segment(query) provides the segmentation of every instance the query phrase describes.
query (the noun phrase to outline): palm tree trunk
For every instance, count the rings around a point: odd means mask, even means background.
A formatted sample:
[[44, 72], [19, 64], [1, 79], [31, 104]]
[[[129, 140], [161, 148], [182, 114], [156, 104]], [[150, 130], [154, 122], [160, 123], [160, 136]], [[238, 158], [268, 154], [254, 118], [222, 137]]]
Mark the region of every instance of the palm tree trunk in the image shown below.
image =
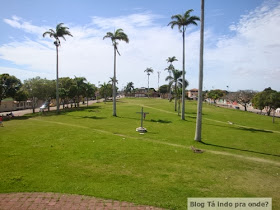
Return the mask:
[[59, 111], [59, 104], [60, 106], [59, 101], [59, 82], [58, 67], [58, 47], [56, 44], [56, 55], [57, 53], [56, 60], [56, 96], [57, 110], [57, 114]]
[[[171, 100], [171, 86], [170, 88], [168, 98], [168, 100]], [[171, 77], [171, 71], [169, 69], [169, 78]], [[170, 84], [171, 79], [169, 79], [169, 82]]]
[[112, 82], [113, 86], [113, 116], [117, 116], [116, 111], [116, 46], [114, 46], [114, 71], [113, 84]]
[[200, 41], [200, 54], [199, 73], [199, 84], [198, 99], [197, 114], [196, 129], [195, 136], [195, 140], [200, 142], [201, 141], [202, 123], [202, 96], [203, 78], [203, 59], [204, 41], [204, 0], [201, 0], [201, 22]]
[[35, 100], [34, 102], [35, 98], [33, 95], [32, 100], [32, 112], [35, 113]]
[[149, 97], [149, 72], [148, 74], [148, 99]]
[[177, 86], [175, 82], [175, 88], [174, 86], [175, 92], [175, 111], [177, 111], [177, 97], [178, 99], [177, 94]]
[[180, 114], [180, 98], [178, 101], [178, 117]]
[[183, 72], [182, 77], [183, 75], [182, 88], [182, 108], [181, 119], [184, 120], [185, 120], [185, 29], [183, 26]]

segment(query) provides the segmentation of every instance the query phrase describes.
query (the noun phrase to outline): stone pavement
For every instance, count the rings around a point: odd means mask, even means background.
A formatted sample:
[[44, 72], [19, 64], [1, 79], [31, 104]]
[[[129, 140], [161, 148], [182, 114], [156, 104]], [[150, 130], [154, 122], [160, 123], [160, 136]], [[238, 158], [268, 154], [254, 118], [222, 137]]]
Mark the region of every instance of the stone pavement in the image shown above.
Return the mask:
[[138, 205], [131, 203], [121, 201], [107, 200], [97, 198], [88, 196], [78, 195], [65, 194], [55, 193], [26, 193], [16, 193], [0, 194], [0, 210], [62, 210], [98, 210], [161, 210], [161, 208], [154, 207], [150, 206]]

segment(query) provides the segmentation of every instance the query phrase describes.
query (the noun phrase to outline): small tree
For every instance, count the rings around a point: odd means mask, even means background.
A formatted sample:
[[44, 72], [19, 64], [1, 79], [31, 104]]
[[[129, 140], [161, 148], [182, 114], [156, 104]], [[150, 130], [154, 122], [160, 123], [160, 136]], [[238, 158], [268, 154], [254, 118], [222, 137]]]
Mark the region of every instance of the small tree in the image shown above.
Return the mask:
[[60, 78], [59, 90], [59, 94], [63, 104], [63, 109], [65, 108], [65, 104], [68, 104], [71, 97], [69, 96], [71, 95], [70, 92], [71, 88], [74, 84], [74, 83], [73, 79], [72, 79], [68, 77], [62, 77], [64, 78]]
[[216, 103], [216, 100], [222, 98], [225, 94], [225, 92], [221, 90], [217, 89], [216, 90], [212, 90], [208, 92], [207, 97], [214, 100], [214, 103]]
[[[273, 110], [275, 115], [275, 110], [280, 107], [280, 92], [273, 90], [269, 87], [270, 88], [267, 88], [263, 91], [256, 94], [252, 100], [253, 106], [254, 108], [262, 110], [265, 109], [268, 116], [270, 116]], [[273, 117], [273, 121], [274, 123], [274, 119]]]
[[94, 96], [95, 94], [96, 89], [95, 85], [94, 85], [89, 82], [85, 84], [85, 94], [87, 101], [87, 107], [88, 105], [89, 98]]
[[131, 94], [134, 90], [134, 86], [133, 82], [129, 82], [129, 84], [128, 82], [125, 88], [124, 87], [124, 92], [127, 94]]
[[1, 74], [0, 77], [0, 104], [1, 106], [1, 101], [5, 98], [11, 97], [13, 98], [15, 97], [17, 93], [20, 89], [22, 85], [21, 81], [17, 78], [14, 76], [7, 74]]
[[250, 104], [253, 98], [256, 93], [255, 91], [251, 90], [239, 90], [239, 91], [231, 93], [228, 93], [228, 95], [226, 95], [226, 98], [231, 101], [233, 102], [234, 101], [238, 102], [239, 104], [243, 106], [245, 111], [247, 111], [247, 107], [249, 103]]
[[[176, 57], [174, 56], [171, 57], [169, 57], [166, 59], [167, 63], [171, 63], [169, 65], [165, 70], [167, 70], [169, 74], [170, 77], [171, 75], [172, 70], [174, 70], [175, 69], [173, 65], [174, 60], [175, 61], [178, 61]], [[169, 96], [168, 98], [170, 101], [171, 97], [171, 89], [169, 89]]]
[[160, 94], [164, 94], [168, 93], [169, 87], [169, 85], [163, 85], [159, 87], [159, 92]]
[[111, 97], [112, 97], [112, 84], [108, 83], [106, 83], [104, 82], [101, 86], [100, 84], [99, 92], [100, 96], [105, 99], [106, 102], [108, 98]]
[[182, 71], [176, 70], [172, 70], [172, 76], [170, 76], [166, 77], [166, 81], [169, 81], [169, 89], [171, 90], [173, 86], [173, 92], [175, 100], [174, 106], [174, 110], [177, 111], [177, 102], [179, 94], [178, 90], [179, 88], [182, 83]]

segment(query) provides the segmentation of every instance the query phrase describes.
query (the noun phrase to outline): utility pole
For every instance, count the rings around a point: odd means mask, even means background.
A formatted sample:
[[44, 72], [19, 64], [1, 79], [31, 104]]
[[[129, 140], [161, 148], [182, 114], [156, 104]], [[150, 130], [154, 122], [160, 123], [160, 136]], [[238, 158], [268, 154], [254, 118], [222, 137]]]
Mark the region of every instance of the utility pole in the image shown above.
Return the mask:
[[157, 70], [158, 76], [158, 92], [159, 90], [159, 85], [160, 73], [162, 72], [158, 71]]

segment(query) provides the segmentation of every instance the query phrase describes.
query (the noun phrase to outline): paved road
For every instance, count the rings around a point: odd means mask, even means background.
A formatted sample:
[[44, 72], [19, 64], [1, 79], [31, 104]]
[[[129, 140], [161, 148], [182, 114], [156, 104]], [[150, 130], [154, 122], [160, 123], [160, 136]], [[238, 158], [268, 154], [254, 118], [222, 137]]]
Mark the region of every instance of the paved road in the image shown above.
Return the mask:
[[[22, 116], [26, 114], [32, 113], [32, 109], [28, 109], [24, 110], [12, 111], [12, 112], [14, 115], [15, 116]], [[11, 113], [11, 112], [0, 112], [0, 116], [1, 115], [7, 116], [5, 115]], [[91, 100], [90, 102], [89, 100], [89, 105], [90, 105], [97, 102], [98, 101], [96, 100]], [[80, 107], [82, 107], [86, 106], [86, 102], [85, 104], [80, 103]], [[56, 107], [50, 107], [50, 110], [56, 110]], [[39, 112], [40, 110], [40, 108], [36, 108], [35, 111], [35, 112]], [[104, 100], [103, 99], [99, 99], [101, 100], [97, 100], [100, 102]], [[63, 107], [61, 104], [60, 109], [63, 109]]]

